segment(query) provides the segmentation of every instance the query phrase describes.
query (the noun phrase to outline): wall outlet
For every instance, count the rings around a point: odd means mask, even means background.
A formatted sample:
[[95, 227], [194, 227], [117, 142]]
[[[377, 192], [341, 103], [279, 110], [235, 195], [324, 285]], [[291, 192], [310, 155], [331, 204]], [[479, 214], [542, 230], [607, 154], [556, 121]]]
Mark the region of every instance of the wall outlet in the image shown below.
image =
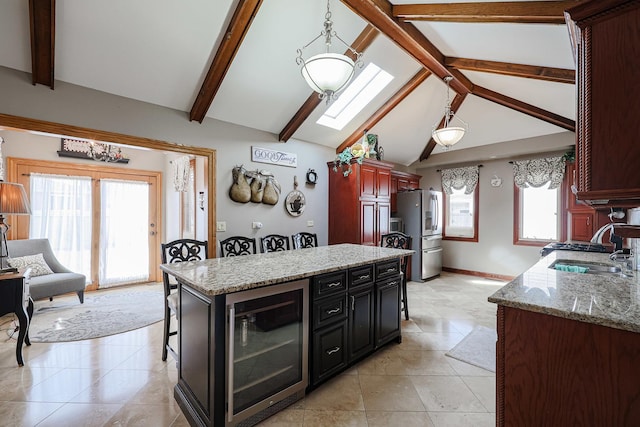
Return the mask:
[[314, 225], [314, 221], [312, 220], [308, 220], [307, 223], [307, 227], [313, 227]]
[[217, 221], [216, 226], [216, 231], [221, 232], [225, 232], [226, 230], [226, 221]]
[[254, 221], [253, 223], [252, 221], [252, 228], [255, 229], [261, 229], [263, 226], [264, 225], [260, 222], [258, 222]]

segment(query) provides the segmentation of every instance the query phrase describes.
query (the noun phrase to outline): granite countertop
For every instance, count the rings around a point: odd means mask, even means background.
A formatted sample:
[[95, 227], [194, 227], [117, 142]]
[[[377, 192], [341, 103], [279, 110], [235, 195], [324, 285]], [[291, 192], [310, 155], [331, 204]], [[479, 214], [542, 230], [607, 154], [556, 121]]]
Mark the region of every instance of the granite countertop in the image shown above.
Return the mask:
[[489, 297], [489, 301], [497, 304], [605, 326], [640, 333], [640, 271], [635, 271], [633, 277], [623, 277], [618, 274], [590, 274], [559, 271], [547, 267], [557, 260], [587, 261], [615, 265], [609, 258], [609, 254], [566, 251], [555, 251], [540, 260], [532, 267]]
[[319, 247], [234, 257], [215, 258], [199, 261], [159, 265], [161, 269], [206, 295], [221, 295], [309, 277], [320, 274], [396, 258], [412, 253], [415, 251], [351, 244], [341, 244]]

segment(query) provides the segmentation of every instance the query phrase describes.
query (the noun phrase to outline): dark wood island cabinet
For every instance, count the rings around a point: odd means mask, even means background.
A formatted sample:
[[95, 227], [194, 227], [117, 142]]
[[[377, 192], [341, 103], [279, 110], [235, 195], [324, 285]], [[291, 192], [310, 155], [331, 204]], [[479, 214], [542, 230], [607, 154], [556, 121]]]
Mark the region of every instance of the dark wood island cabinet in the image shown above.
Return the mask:
[[176, 277], [179, 283], [180, 317], [178, 381], [173, 394], [191, 425], [214, 426], [252, 425], [296, 401], [322, 383], [393, 340], [400, 342], [400, 275], [399, 258], [413, 251], [348, 244], [163, 265], [161, 269]]

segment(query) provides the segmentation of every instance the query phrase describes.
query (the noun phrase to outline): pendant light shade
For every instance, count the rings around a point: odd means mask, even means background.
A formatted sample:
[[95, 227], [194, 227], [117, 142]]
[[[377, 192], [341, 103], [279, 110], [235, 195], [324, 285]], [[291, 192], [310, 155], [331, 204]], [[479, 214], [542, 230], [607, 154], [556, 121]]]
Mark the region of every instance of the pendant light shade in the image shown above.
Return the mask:
[[325, 53], [316, 55], [305, 61], [301, 69], [302, 75], [309, 86], [316, 92], [330, 96], [334, 93], [337, 93], [349, 83], [354, 73], [355, 62], [346, 55], [331, 53]]
[[[462, 139], [468, 129], [467, 123], [455, 116], [451, 109], [451, 102], [449, 88], [449, 84], [452, 79], [451, 75], [444, 78], [447, 85], [447, 103], [445, 108], [444, 121], [443, 127], [438, 129], [438, 124], [435, 125], [432, 131], [432, 137], [436, 143], [442, 146], [447, 150]], [[451, 123], [454, 119], [460, 122], [461, 126], [452, 126]]]
[[447, 126], [442, 128], [434, 130], [432, 136], [436, 143], [440, 145], [445, 147], [449, 147], [455, 144], [461, 140], [465, 136], [466, 129], [462, 127], [457, 127]]
[[[329, 6], [329, 1], [327, 1], [327, 11], [325, 15], [324, 30], [315, 38], [301, 49], [298, 49], [298, 56], [296, 59], [297, 64], [301, 66], [301, 73], [307, 83], [315, 92], [319, 93], [319, 97], [327, 100], [327, 103], [336, 97], [336, 94], [346, 87], [349, 83], [354, 75], [356, 66], [362, 67], [361, 54], [356, 51], [344, 42], [332, 28], [331, 14]], [[323, 36], [326, 48], [326, 52], [313, 56], [309, 59], [305, 60], [302, 54], [303, 50], [309, 46]], [[351, 53], [355, 59], [343, 54], [330, 52], [332, 41], [334, 37], [344, 44]]]

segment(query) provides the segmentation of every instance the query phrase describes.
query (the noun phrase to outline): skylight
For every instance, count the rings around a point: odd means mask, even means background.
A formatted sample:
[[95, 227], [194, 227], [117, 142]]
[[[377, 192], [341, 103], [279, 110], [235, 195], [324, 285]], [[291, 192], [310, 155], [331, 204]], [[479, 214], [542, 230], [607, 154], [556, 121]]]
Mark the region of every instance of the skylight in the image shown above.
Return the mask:
[[322, 125], [338, 130], [342, 130], [346, 124], [350, 122], [367, 104], [389, 84], [394, 77], [371, 62], [360, 74], [344, 91], [339, 97], [326, 111], [318, 120], [316, 123]]

